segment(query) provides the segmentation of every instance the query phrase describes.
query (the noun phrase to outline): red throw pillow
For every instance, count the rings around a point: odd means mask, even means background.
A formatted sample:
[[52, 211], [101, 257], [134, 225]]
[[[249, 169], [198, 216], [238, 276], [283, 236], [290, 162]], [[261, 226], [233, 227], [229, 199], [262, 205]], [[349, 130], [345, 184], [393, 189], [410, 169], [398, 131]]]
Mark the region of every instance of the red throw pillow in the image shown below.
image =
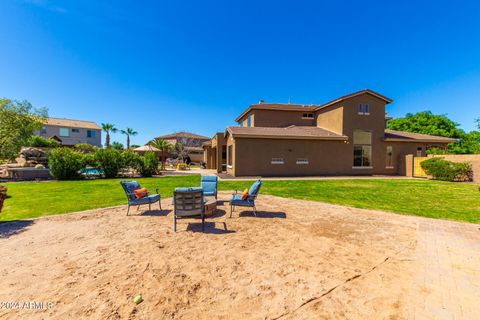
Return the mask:
[[241, 198], [242, 200], [246, 200], [248, 196], [249, 192], [249, 191], [248, 187], [247, 190], [246, 188], [242, 194], [242, 198]]
[[137, 189], [133, 190], [133, 193], [137, 199], [143, 198], [144, 197], [148, 195], [148, 192], [146, 188], [139, 188], [141, 189]]

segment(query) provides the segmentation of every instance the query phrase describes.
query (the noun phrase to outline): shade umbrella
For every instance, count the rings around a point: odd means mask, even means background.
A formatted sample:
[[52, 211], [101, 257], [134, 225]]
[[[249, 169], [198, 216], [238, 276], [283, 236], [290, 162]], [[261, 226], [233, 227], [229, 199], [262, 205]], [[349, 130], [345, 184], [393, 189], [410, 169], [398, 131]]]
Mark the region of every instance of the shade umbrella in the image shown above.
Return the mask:
[[145, 152], [150, 151], [157, 152], [161, 152], [161, 150], [155, 147], [149, 145], [145, 145], [145, 146], [138, 147], [132, 150], [135, 151]]

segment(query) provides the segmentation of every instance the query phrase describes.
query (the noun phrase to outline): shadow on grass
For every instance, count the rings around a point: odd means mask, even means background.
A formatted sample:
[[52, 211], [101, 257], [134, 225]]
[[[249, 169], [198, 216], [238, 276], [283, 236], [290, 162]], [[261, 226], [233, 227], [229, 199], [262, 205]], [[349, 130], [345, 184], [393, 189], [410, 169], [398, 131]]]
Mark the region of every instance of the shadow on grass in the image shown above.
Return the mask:
[[18, 220], [16, 221], [0, 222], [0, 238], [8, 238], [23, 232], [27, 230], [25, 229], [34, 223], [34, 221], [32, 220]]
[[253, 212], [254, 211], [242, 211], [239, 213], [239, 217], [245, 217], [264, 218], [281, 218], [285, 219], [287, 217], [285, 212], [277, 212], [257, 211], [256, 213], [256, 217]]

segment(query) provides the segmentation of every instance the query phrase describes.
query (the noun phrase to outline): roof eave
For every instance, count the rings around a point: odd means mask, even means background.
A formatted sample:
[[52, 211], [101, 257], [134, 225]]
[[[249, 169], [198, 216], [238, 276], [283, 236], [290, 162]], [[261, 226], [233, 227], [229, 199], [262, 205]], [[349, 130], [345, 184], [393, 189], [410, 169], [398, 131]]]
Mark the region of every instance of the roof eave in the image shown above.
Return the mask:
[[349, 140], [347, 136], [326, 137], [310, 136], [304, 136], [274, 135], [266, 135], [244, 134], [233, 134], [230, 132], [233, 138], [245, 138], [266, 139], [285, 139], [306, 140], [327, 140], [342, 141]]
[[431, 139], [422, 139], [402, 138], [384, 138], [383, 140], [387, 142], [410, 142], [429, 143], [451, 143], [457, 141], [454, 139], [445, 140]]

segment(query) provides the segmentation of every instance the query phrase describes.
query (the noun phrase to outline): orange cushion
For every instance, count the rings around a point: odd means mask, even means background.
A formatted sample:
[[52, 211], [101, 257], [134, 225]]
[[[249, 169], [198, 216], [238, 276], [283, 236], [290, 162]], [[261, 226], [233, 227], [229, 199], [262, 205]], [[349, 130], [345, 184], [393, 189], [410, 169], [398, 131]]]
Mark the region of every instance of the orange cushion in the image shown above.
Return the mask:
[[139, 188], [141, 189], [137, 189], [133, 190], [133, 192], [136, 198], [139, 199], [144, 197], [148, 195], [148, 192], [146, 188]]
[[249, 191], [248, 187], [247, 190], [246, 188], [242, 194], [242, 200], [246, 200], [248, 196]]

